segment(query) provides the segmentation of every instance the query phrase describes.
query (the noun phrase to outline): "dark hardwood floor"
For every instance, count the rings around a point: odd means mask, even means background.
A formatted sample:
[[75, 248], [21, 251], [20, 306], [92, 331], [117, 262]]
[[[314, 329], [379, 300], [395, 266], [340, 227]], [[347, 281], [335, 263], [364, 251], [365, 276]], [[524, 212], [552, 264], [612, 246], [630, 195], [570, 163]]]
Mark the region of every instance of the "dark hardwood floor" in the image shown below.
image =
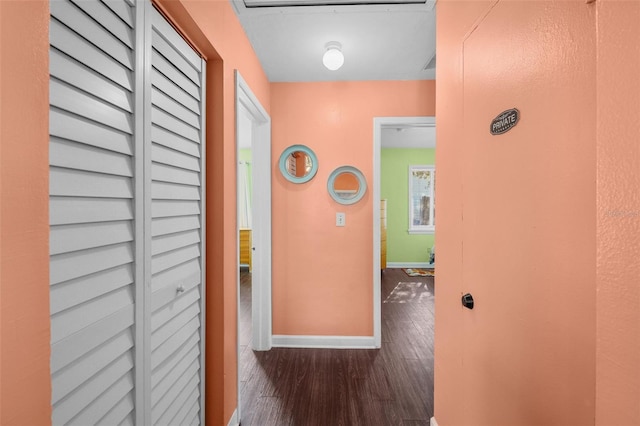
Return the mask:
[[265, 352], [255, 352], [250, 349], [251, 329], [251, 275], [247, 272], [241, 272], [240, 369], [241, 391], [241, 426], [293, 425], [297, 426], [406, 425], [428, 425], [433, 413], [433, 336], [434, 314], [434, 279], [430, 277], [409, 277], [400, 269], [387, 269], [382, 272], [382, 348], [377, 350], [276, 348]]

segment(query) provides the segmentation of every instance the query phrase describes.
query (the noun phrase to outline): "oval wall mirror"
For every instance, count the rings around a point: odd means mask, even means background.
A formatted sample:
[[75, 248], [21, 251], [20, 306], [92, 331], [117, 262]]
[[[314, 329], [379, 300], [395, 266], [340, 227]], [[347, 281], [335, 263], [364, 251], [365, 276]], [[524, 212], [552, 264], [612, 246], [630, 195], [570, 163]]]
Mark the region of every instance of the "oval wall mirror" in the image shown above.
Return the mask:
[[305, 183], [312, 179], [315, 175], [318, 169], [318, 161], [313, 151], [309, 148], [303, 145], [293, 145], [284, 150], [279, 161], [279, 167], [282, 174], [288, 181], [295, 183]]
[[328, 182], [328, 191], [332, 198], [338, 203], [346, 205], [353, 204], [359, 201], [365, 194], [367, 185], [363, 174], [357, 168], [350, 166], [343, 166], [334, 170], [329, 177]]

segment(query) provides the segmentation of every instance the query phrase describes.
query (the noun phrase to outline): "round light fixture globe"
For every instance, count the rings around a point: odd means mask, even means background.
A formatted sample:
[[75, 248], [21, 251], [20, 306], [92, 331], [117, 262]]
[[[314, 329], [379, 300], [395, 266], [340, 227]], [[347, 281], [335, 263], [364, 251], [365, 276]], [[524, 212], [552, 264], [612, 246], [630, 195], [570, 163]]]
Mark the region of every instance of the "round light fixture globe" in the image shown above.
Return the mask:
[[326, 50], [323, 56], [323, 63], [326, 68], [330, 70], [334, 71], [340, 68], [344, 63], [344, 57], [341, 51], [341, 44], [338, 42], [330, 42], [325, 45]]

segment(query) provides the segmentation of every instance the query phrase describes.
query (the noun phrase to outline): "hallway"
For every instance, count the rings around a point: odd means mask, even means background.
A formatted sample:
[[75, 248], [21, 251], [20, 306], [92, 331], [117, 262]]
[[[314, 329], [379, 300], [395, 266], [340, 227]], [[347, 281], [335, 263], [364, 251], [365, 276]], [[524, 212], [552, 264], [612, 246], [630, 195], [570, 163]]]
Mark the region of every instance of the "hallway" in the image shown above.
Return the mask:
[[323, 425], [428, 425], [433, 412], [433, 357], [434, 277], [409, 277], [400, 269], [385, 269], [382, 274], [382, 348], [378, 350], [322, 349], [300, 349], [276, 348], [266, 352], [254, 352], [249, 348], [251, 331], [251, 275], [245, 271], [241, 273], [240, 339], [241, 425], [295, 425], [300, 426]]

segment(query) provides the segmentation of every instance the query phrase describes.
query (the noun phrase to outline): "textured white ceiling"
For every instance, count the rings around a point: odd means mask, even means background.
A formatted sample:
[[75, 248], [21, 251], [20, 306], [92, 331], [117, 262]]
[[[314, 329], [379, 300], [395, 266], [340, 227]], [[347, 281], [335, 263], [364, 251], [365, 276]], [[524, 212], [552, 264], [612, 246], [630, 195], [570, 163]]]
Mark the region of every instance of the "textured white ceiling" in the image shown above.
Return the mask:
[[[425, 4], [355, 5], [278, 7], [247, 8], [242, 0], [230, 0], [270, 81], [275, 82], [331, 81], [342, 80], [419, 80], [435, 78], [435, 68], [424, 69], [435, 55], [435, 13], [433, 0], [428, 0]], [[336, 71], [329, 71], [322, 64], [322, 56], [328, 41], [339, 41], [346, 60], [343, 67]]]
[[383, 127], [381, 134], [381, 144], [382, 148], [435, 148], [436, 144], [436, 135], [435, 126], [430, 126], [428, 127]]

